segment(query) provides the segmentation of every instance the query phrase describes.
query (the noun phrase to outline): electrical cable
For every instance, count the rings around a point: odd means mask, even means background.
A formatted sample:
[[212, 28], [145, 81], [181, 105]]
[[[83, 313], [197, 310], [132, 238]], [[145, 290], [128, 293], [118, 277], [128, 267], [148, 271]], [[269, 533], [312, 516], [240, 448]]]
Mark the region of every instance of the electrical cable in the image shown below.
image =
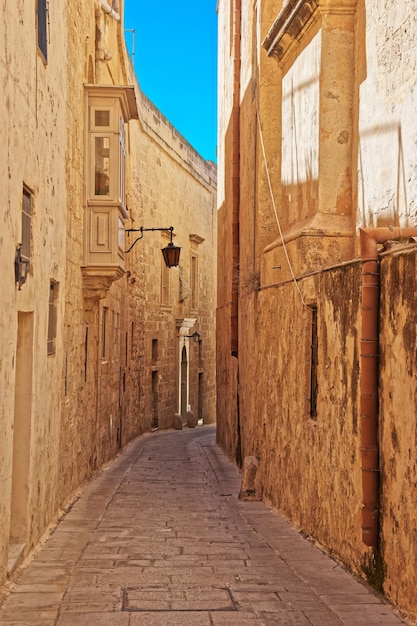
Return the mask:
[[294, 283], [300, 296], [302, 302], [304, 306], [308, 306], [305, 301], [302, 292], [300, 288], [292, 266], [284, 239], [277, 210], [269, 169], [265, 148], [261, 123], [257, 97], [255, 101], [256, 105], [256, 113], [263, 158], [265, 166], [269, 191], [275, 216], [282, 245], [289, 269]]

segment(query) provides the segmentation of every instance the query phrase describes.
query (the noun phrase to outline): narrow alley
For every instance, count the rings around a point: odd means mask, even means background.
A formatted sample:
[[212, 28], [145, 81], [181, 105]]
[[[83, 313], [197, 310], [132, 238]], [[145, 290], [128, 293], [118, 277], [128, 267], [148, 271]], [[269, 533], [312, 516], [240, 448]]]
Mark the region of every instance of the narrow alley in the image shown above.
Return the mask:
[[81, 490], [79, 497], [26, 568], [22, 570], [0, 612], [0, 623], [11, 626], [241, 626], [264, 625], [369, 626], [406, 624], [385, 601], [302, 536], [262, 502], [239, 501], [240, 475], [215, 444], [215, 427], [208, 426], [180, 431], [160, 431], [143, 436], [128, 445], [121, 455]]

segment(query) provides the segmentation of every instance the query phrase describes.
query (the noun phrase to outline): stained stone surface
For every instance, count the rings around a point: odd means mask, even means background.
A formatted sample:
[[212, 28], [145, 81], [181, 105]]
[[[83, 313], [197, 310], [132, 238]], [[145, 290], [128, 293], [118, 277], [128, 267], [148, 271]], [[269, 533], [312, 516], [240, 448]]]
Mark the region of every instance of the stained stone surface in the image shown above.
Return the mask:
[[119, 457], [84, 488], [79, 498], [29, 565], [21, 571], [11, 592], [0, 611], [0, 624], [22, 626], [252, 626], [258, 625], [315, 626], [395, 626], [406, 624], [382, 598], [351, 576], [338, 564], [287, 524], [281, 517], [262, 502], [238, 500], [241, 476], [215, 444], [215, 427], [207, 426], [179, 431], [160, 431], [141, 437], [127, 447]]

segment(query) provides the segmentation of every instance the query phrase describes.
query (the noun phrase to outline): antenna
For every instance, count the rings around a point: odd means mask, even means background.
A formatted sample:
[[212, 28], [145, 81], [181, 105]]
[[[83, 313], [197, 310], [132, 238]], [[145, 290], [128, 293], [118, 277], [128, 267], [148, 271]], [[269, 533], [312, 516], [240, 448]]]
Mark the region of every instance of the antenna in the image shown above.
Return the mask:
[[125, 29], [125, 32], [129, 32], [132, 33], [132, 52], [131, 50], [132, 63], [134, 66], [135, 50], [135, 36], [136, 32], [135, 29]]

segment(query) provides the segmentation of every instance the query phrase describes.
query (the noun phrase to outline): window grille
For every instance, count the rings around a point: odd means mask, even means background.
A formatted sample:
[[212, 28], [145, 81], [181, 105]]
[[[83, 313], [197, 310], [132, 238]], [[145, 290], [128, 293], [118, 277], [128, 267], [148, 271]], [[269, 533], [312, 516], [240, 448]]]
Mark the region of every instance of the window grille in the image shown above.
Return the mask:
[[311, 352], [310, 375], [310, 416], [313, 420], [317, 418], [317, 403], [318, 385], [317, 376], [318, 354], [318, 337], [317, 306], [311, 306]]
[[29, 190], [25, 187], [23, 188], [22, 205], [22, 225], [21, 246], [20, 250], [22, 259], [26, 261], [30, 261], [31, 251], [31, 230], [32, 208], [32, 196]]
[[37, 5], [37, 27], [38, 47], [44, 58], [47, 62], [47, 35], [48, 13], [48, 0], [38, 0]]
[[50, 281], [49, 300], [48, 330], [47, 347], [47, 354], [50, 355], [55, 354], [56, 325], [56, 311], [58, 288], [58, 284], [54, 281]]
[[108, 314], [108, 309], [107, 307], [103, 307], [102, 316], [101, 349], [101, 354], [103, 360], [107, 357], [107, 336]]

